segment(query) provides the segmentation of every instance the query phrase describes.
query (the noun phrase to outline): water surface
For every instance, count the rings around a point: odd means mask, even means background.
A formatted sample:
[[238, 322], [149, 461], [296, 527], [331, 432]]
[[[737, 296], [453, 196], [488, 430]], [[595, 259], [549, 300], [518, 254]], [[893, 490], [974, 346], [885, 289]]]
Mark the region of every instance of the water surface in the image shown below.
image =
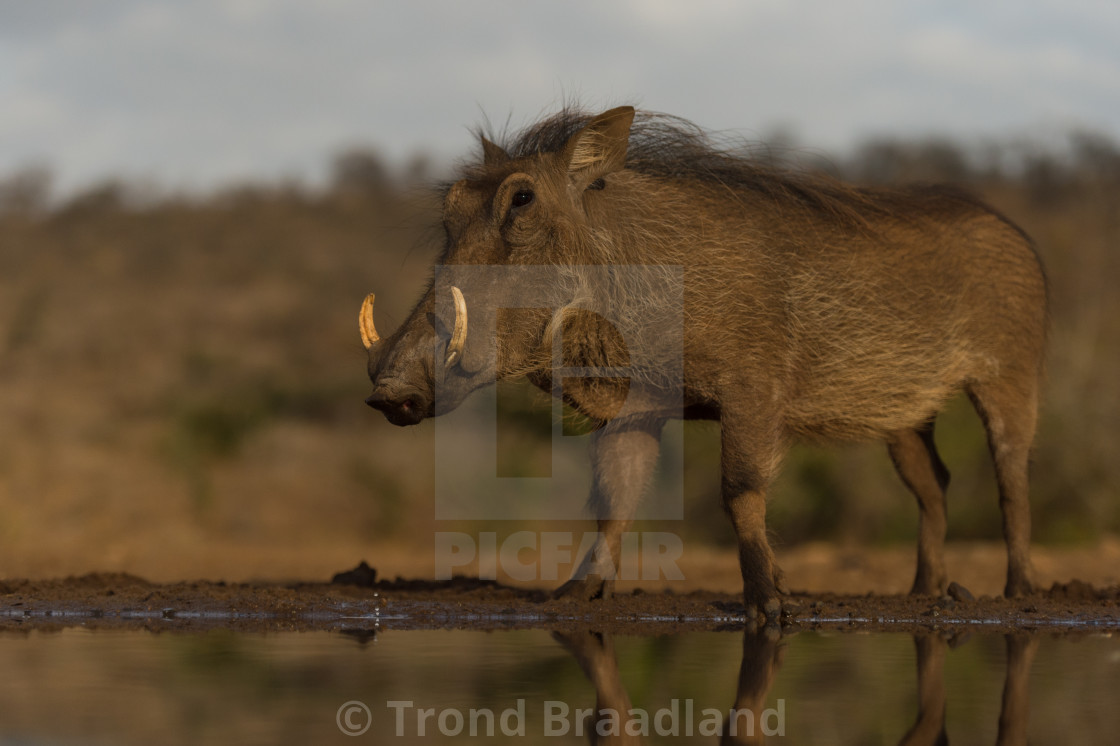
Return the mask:
[[[739, 743], [860, 744], [935, 743], [942, 732], [952, 744], [1033, 743], [1114, 744], [1120, 730], [1120, 640], [1110, 636], [978, 635], [965, 639], [899, 634], [803, 633], [777, 641], [741, 632], [698, 632], [669, 637], [604, 636], [585, 631], [556, 636], [546, 631], [373, 631], [246, 634], [219, 630], [201, 633], [69, 629], [0, 633], [0, 743], [202, 743], [259, 744], [452, 742], [468, 737], [471, 729], [505, 743], [588, 743], [597, 726], [632, 743], [720, 743]], [[737, 736], [729, 737], [728, 708], [737, 709]], [[580, 709], [606, 712], [604, 718], [586, 717]]]

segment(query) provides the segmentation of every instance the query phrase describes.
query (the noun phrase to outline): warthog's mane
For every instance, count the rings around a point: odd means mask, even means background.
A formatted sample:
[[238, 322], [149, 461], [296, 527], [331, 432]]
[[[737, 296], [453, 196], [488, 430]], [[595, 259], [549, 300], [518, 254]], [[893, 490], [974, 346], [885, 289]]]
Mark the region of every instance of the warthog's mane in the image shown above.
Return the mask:
[[[668, 179], [698, 181], [727, 189], [761, 195], [780, 205], [805, 208], [851, 224], [863, 225], [869, 215], [891, 213], [890, 200], [884, 201], [884, 190], [872, 190], [844, 183], [825, 174], [807, 170], [779, 157], [768, 147], [731, 136], [714, 134], [683, 118], [661, 113], [637, 110], [631, 130], [626, 160], [627, 168], [646, 175]], [[517, 158], [560, 151], [572, 136], [590, 122], [594, 115], [576, 106], [566, 106], [558, 112], [514, 133], [497, 134], [478, 131], [500, 144], [511, 157]]]

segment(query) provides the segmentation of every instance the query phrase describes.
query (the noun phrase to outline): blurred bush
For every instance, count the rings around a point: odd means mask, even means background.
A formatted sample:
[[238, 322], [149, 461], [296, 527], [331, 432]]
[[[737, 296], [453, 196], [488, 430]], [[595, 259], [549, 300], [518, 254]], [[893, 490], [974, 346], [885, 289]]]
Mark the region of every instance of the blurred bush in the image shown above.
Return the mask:
[[[336, 157], [328, 186], [314, 191], [297, 184], [234, 186], [200, 198], [162, 194], [148, 186], [108, 182], [62, 200], [51, 196], [49, 171], [36, 167], [0, 179], [0, 543], [27, 549], [49, 534], [106, 546], [135, 530], [151, 541], [201, 541], [213, 535], [282, 543], [296, 536], [342, 537], [359, 543], [375, 537], [431, 536], [433, 476], [431, 425], [400, 431], [361, 405], [369, 387], [354, 318], [362, 296], [378, 292], [378, 327], [389, 331], [402, 321], [419, 294], [439, 245], [437, 204], [424, 184], [429, 166], [420, 158], [403, 174], [387, 168], [375, 153], [353, 150]], [[843, 177], [875, 185], [915, 180], [958, 182], [980, 194], [1036, 238], [1049, 272], [1054, 300], [1048, 383], [1035, 457], [1033, 497], [1037, 538], [1046, 541], [1082, 540], [1120, 529], [1120, 462], [1112, 454], [1120, 435], [1120, 293], [1120, 148], [1103, 136], [1079, 132], [1045, 148], [1025, 143], [964, 147], [945, 140], [871, 142], [828, 167]], [[815, 539], [891, 541], [915, 536], [917, 508], [893, 473], [881, 444], [828, 449], [800, 447], [793, 452], [772, 499], [772, 529], [784, 543]], [[981, 428], [965, 402], [958, 402], [939, 420], [937, 437], [954, 478], [950, 491], [950, 537], [995, 539], [999, 534], [997, 499]], [[731, 540], [718, 506], [718, 433], [699, 422], [686, 427], [686, 536], [721, 543]], [[506, 398], [512, 445], [522, 449], [545, 428], [522, 410], [534, 397]]]

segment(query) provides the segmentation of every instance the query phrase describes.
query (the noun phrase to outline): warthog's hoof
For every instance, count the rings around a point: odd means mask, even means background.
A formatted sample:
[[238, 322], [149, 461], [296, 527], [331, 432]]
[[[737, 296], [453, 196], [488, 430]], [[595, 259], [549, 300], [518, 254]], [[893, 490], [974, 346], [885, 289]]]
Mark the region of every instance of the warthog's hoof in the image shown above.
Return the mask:
[[784, 572], [775, 566], [773, 574], [773, 580], [776, 591], [782, 595], [789, 595], [789, 589], [785, 579]]
[[596, 576], [591, 576], [583, 578], [573, 578], [566, 582], [554, 591], [552, 595], [553, 599], [569, 598], [587, 601], [598, 599], [609, 599], [613, 593], [613, 581], [608, 581]]
[[920, 569], [909, 592], [913, 596], [927, 596], [940, 597], [946, 594], [947, 588], [947, 578], [944, 572], [922, 572]]
[[1009, 578], [1005, 587], [1004, 594], [1006, 598], [1015, 598], [1030, 595], [1033, 591], [1032, 584], [1028, 578], [1022, 577], [1016, 578]]
[[780, 636], [782, 609], [781, 599], [775, 596], [767, 599], [760, 603], [745, 603], [745, 624], [748, 631], [753, 632], [761, 630], [768, 633], [775, 633]]

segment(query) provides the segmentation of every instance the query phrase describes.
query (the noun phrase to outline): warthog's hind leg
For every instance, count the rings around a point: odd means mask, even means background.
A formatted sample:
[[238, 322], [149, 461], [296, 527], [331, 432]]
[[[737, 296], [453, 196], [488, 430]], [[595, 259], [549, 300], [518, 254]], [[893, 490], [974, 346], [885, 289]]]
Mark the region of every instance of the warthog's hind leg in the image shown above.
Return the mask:
[[940, 458], [935, 446], [932, 419], [920, 427], [895, 433], [888, 441], [889, 454], [902, 480], [919, 501], [919, 533], [916, 576], [910, 594], [941, 595], [946, 591], [947, 577], [944, 561], [944, 545], [946, 530], [946, 511], [945, 492], [950, 480], [950, 473]]
[[968, 393], [985, 426], [996, 473], [1004, 535], [1008, 553], [1008, 569], [1005, 595], [1011, 598], [1032, 592], [1030, 553], [1031, 520], [1029, 498], [1029, 452], [1035, 431], [1037, 416], [1037, 377], [1033, 375], [1008, 376], [997, 381], [969, 386]]

